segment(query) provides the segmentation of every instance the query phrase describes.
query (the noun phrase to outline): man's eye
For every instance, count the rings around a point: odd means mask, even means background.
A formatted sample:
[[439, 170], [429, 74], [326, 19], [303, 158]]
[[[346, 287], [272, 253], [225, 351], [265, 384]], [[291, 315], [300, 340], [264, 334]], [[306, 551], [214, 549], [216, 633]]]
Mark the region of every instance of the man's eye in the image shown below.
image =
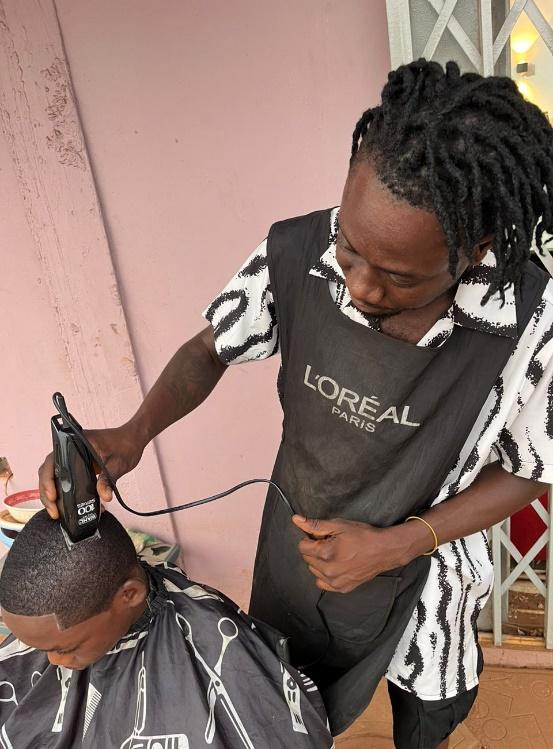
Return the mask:
[[356, 255], [357, 253], [349, 246], [339, 241], [337, 245], [339, 249], [348, 253]]
[[407, 288], [416, 286], [418, 282], [414, 280], [410, 279], [406, 279], [405, 277], [396, 276], [393, 274], [389, 274], [389, 277], [393, 284], [399, 287]]

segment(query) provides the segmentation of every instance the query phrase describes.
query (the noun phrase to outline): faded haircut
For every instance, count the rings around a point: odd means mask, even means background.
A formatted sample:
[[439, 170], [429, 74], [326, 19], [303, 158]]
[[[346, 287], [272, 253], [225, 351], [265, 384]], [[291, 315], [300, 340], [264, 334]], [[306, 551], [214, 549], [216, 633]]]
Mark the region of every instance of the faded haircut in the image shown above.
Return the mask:
[[22, 529], [7, 556], [0, 580], [0, 607], [13, 614], [27, 616], [55, 615], [61, 628], [69, 628], [109, 608], [115, 594], [122, 584], [133, 575], [137, 566], [137, 557], [132, 541], [123, 527], [111, 513], [103, 512], [99, 523], [100, 538], [93, 538], [77, 543], [69, 550], [64, 539], [59, 522], [52, 520], [45, 510], [36, 514]]

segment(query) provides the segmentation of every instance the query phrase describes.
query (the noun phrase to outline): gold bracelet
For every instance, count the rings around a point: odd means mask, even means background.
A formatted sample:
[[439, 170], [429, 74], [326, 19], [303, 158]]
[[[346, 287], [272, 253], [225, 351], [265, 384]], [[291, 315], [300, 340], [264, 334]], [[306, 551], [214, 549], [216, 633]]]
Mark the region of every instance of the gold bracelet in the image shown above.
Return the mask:
[[434, 548], [430, 551], [423, 554], [425, 556], [430, 556], [434, 554], [438, 548], [439, 544], [437, 535], [435, 531], [431, 525], [425, 520], [421, 517], [417, 516], [411, 516], [406, 518], [405, 522], [413, 520], [418, 520], [425, 524], [431, 532], [433, 536], [434, 542]]

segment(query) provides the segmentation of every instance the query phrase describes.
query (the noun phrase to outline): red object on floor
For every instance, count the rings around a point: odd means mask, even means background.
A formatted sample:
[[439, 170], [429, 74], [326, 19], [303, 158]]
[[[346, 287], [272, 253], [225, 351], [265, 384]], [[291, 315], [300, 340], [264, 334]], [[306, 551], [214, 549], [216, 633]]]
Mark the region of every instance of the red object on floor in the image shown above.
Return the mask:
[[[530, 549], [546, 529], [545, 525], [534, 509], [530, 505], [522, 510], [513, 515], [511, 519], [511, 540], [523, 556]], [[546, 561], [546, 552], [547, 546], [544, 547], [535, 558], [541, 561]], [[548, 506], [548, 496], [545, 494], [538, 499], [547, 510]]]

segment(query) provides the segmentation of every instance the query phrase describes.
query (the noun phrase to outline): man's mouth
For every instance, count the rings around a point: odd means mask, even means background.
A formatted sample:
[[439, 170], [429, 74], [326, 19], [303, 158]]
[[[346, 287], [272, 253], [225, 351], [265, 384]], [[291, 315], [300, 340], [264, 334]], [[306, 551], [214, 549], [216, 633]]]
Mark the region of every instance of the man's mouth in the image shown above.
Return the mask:
[[352, 297], [352, 302], [355, 307], [361, 311], [367, 314], [374, 316], [390, 316], [396, 314], [398, 314], [399, 310], [392, 309], [388, 308], [384, 308], [367, 304], [356, 299]]

